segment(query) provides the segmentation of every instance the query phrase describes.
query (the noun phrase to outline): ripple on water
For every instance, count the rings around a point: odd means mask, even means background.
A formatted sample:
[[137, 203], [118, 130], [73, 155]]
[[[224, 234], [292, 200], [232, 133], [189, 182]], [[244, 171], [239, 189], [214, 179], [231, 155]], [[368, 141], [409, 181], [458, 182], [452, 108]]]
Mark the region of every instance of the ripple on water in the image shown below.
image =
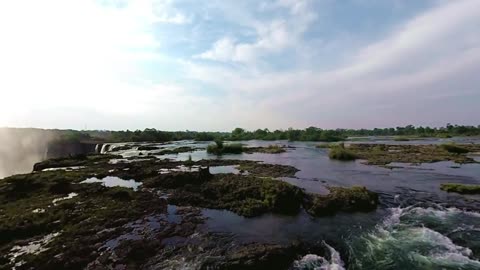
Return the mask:
[[105, 178], [99, 179], [95, 177], [89, 178], [81, 182], [82, 183], [102, 183], [104, 186], [109, 187], [115, 187], [115, 186], [131, 188], [136, 191], [140, 185], [142, 185], [143, 184], [134, 180], [124, 180], [118, 177], [110, 176], [106, 176]]

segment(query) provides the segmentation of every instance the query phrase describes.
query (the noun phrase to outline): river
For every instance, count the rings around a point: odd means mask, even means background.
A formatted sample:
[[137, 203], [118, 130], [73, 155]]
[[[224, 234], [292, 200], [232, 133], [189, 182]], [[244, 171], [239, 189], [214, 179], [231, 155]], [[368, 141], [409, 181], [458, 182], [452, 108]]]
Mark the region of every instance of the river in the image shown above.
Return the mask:
[[[294, 216], [287, 216], [268, 214], [254, 218], [245, 218], [228, 211], [204, 209], [202, 213], [207, 218], [206, 229], [212, 232], [229, 233], [239, 242], [247, 242], [284, 243], [296, 240], [315, 243], [322, 242], [330, 251], [329, 259], [313, 254], [308, 254], [294, 263], [291, 269], [474, 269], [480, 269], [480, 197], [458, 195], [441, 191], [439, 187], [441, 183], [451, 182], [473, 184], [480, 184], [480, 164], [466, 164], [462, 165], [446, 162], [419, 165], [401, 164], [404, 168], [391, 169], [364, 165], [361, 161], [347, 162], [333, 161], [328, 158], [328, 150], [314, 147], [318, 143], [277, 141], [276, 142], [248, 141], [243, 143], [249, 146], [264, 146], [272, 144], [286, 145], [290, 147], [287, 152], [278, 154], [253, 154], [225, 155], [220, 158], [227, 159], [249, 159], [274, 164], [292, 165], [300, 170], [293, 178], [283, 178], [282, 180], [303, 188], [308, 192], [325, 194], [327, 185], [338, 186], [362, 185], [380, 194], [380, 205], [377, 210], [369, 213], [342, 213], [329, 217], [313, 218], [304, 212]], [[185, 160], [190, 156], [194, 160], [218, 158], [202, 149], [191, 153], [182, 153], [157, 157]], [[443, 139], [433, 139], [404, 142], [396, 142], [384, 138], [367, 140], [372, 143], [426, 144], [443, 143]], [[182, 146], [205, 148], [208, 143], [198, 143], [190, 141], [181, 141], [176, 143], [157, 145], [166, 149]], [[116, 152], [126, 157], [148, 154], [148, 151], [127, 150]], [[479, 143], [478, 139], [453, 138], [448, 140], [471, 143]]]

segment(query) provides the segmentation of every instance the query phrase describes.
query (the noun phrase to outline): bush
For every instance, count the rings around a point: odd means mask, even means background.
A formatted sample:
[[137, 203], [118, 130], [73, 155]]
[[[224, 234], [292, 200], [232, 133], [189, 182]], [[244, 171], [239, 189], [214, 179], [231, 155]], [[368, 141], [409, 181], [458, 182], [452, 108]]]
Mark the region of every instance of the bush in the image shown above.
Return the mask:
[[461, 154], [468, 153], [469, 151], [468, 149], [461, 147], [458, 146], [454, 144], [444, 144], [440, 146], [445, 150], [451, 153]]
[[410, 139], [406, 137], [396, 137], [395, 136], [394, 141], [410, 141]]
[[330, 148], [329, 157], [330, 159], [334, 159], [338, 160], [347, 161], [355, 160], [357, 158], [355, 154], [347, 149], [346, 149], [343, 147], [339, 146], [335, 146], [335, 147]]
[[238, 143], [228, 144], [223, 144], [223, 142], [219, 143], [220, 142], [216, 142], [216, 144], [214, 144], [208, 145], [207, 150], [208, 154], [209, 153], [221, 155], [219, 154], [239, 154], [243, 152], [243, 145]]

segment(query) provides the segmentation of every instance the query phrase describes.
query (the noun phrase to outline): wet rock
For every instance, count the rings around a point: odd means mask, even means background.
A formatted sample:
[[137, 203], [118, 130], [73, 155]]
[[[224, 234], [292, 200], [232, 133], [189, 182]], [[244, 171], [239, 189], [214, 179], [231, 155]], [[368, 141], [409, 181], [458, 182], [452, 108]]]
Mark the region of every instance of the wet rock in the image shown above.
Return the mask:
[[228, 251], [224, 256], [216, 257], [211, 257], [202, 265], [200, 269], [228, 269], [232, 270], [257, 269], [288, 269], [288, 265], [298, 256], [299, 250], [299, 245], [297, 244], [286, 245], [270, 244], [262, 244], [255, 243], [247, 245], [241, 246]]
[[159, 148], [161, 147], [149, 145], [142, 145], [144, 146], [139, 146], [138, 149], [140, 151], [149, 151], [161, 149]]
[[45, 169], [55, 168], [72, 167], [84, 166], [95, 165], [95, 162], [106, 162], [111, 159], [117, 158], [121, 158], [121, 156], [109, 155], [77, 155], [73, 156], [64, 158], [59, 158], [51, 159], [36, 163], [33, 167], [33, 172], [37, 172], [41, 171]]

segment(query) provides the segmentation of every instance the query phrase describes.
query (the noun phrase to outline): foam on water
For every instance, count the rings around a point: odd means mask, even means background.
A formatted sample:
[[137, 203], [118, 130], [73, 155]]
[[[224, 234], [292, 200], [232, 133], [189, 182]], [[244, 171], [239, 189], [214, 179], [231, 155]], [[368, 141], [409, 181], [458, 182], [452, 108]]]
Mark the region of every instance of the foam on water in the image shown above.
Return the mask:
[[315, 270], [344, 270], [344, 263], [341, 259], [340, 254], [332, 247], [325, 243], [324, 244], [329, 251], [330, 255], [330, 260], [318, 255], [314, 254], [308, 254], [293, 263], [293, 269], [304, 270], [310, 269]]
[[[465, 211], [455, 208], [446, 208], [436, 205], [429, 207], [412, 206], [403, 208], [391, 208], [390, 213], [374, 231], [365, 234], [353, 240], [350, 247], [352, 255], [352, 269], [404, 269], [480, 269], [480, 262], [474, 258], [472, 250], [468, 247], [469, 239], [456, 238], [452, 240], [452, 233], [465, 230], [472, 234], [480, 233], [477, 227], [480, 223], [480, 213]], [[455, 239], [461, 239], [462, 246], [455, 243]]]

